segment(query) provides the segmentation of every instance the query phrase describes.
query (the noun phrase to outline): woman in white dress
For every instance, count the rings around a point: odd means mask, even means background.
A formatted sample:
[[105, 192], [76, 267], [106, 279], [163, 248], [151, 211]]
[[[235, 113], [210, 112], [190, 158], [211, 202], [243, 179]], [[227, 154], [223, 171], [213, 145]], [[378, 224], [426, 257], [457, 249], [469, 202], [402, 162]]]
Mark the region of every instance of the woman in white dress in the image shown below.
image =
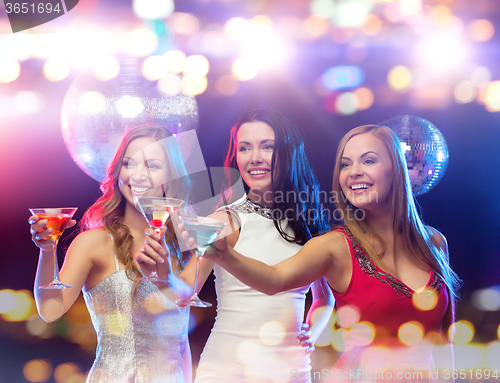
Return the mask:
[[[225, 162], [225, 167], [237, 167], [241, 174], [247, 193], [234, 203], [213, 214], [214, 218], [226, 218], [229, 214], [231, 222], [225, 229], [229, 244], [241, 253], [270, 265], [278, 263], [292, 256], [313, 236], [329, 230], [329, 223], [323, 218], [319, 195], [319, 185], [305, 154], [303, 141], [294, 123], [281, 112], [267, 108], [253, 110], [242, 116], [232, 128], [229, 150]], [[252, 289], [212, 262], [202, 259], [200, 271], [200, 288], [213, 269], [216, 277], [217, 309], [217, 318], [200, 360], [195, 379], [195, 383], [311, 382], [306, 376], [310, 370], [310, 351], [330, 317], [334, 305], [333, 295], [323, 279], [271, 297]], [[323, 314], [319, 316], [309, 331], [300, 335], [301, 345], [297, 340], [304, 314], [305, 295], [311, 286], [313, 297], [313, 303], [306, 322], [310, 322], [312, 312], [319, 307], [324, 307]], [[143, 254], [138, 254], [138, 261], [144, 272], [159, 259], [158, 254], [147, 247]], [[194, 261], [180, 275], [189, 285], [194, 286]], [[230, 233], [226, 231], [235, 226], [240, 228]], [[298, 375], [306, 377], [300, 380], [293, 378]]]

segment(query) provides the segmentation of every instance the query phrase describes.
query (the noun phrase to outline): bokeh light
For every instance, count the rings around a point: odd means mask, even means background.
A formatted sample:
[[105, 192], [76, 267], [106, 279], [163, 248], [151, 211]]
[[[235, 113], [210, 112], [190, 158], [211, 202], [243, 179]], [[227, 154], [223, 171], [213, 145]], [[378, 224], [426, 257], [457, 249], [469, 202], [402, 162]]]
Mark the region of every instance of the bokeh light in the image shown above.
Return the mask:
[[480, 19], [478, 20], [472, 20], [468, 23], [467, 27], [467, 31], [470, 37], [474, 40], [480, 42], [485, 42], [491, 40], [495, 33], [495, 29], [493, 24], [490, 20], [484, 19]]
[[143, 19], [152, 20], [162, 19], [168, 17], [174, 10], [174, 0], [133, 0], [133, 10], [137, 16]]
[[221, 76], [217, 79], [217, 80], [215, 85], [218, 92], [223, 95], [228, 97], [234, 95], [238, 92], [239, 88], [239, 82], [231, 75], [226, 74]]
[[472, 302], [475, 307], [481, 310], [486, 311], [496, 311], [500, 310], [500, 287], [494, 287], [477, 290], [473, 293], [472, 298]]
[[474, 325], [470, 322], [466, 320], [461, 320], [454, 323], [450, 328], [448, 332], [449, 333], [449, 337], [453, 339], [453, 343], [455, 344], [464, 346], [470, 343], [474, 336]]
[[365, 321], [354, 324], [350, 330], [350, 342], [358, 347], [362, 347], [370, 345], [373, 341], [376, 334], [376, 330], [374, 326], [369, 322], [363, 322]]
[[54, 371], [54, 379], [55, 379], [57, 383], [70, 383], [70, 379], [80, 374], [80, 370], [77, 365], [76, 365], [72, 363], [62, 363], [57, 366]]
[[19, 63], [15, 58], [11, 57], [2, 57], [0, 60], [0, 83], [7, 83], [15, 80], [20, 76], [21, 67]]
[[158, 80], [166, 76], [168, 72], [167, 62], [164, 56], [154, 55], [155, 56], [150, 56], [145, 59], [142, 65], [142, 74], [147, 80], [154, 81]]
[[436, 306], [438, 298], [436, 291], [433, 289], [428, 288], [424, 288], [415, 291], [412, 297], [412, 301], [415, 308], [422, 311], [425, 311], [433, 309]]
[[163, 56], [166, 61], [166, 66], [167, 64], [168, 71], [175, 74], [180, 73], [184, 70], [185, 61], [187, 56], [183, 51], [177, 50], [170, 50], [165, 52]]
[[472, 102], [476, 98], [477, 90], [475, 86], [471, 82], [463, 80], [458, 83], [455, 87], [454, 92], [454, 97], [456, 102], [460, 104], [464, 104]]
[[439, 33], [433, 33], [423, 37], [416, 47], [417, 60], [427, 67], [429, 71], [436, 73], [446, 73], [462, 66], [468, 55], [468, 50], [464, 41], [458, 36], [453, 33], [448, 33], [443, 32]]
[[398, 338], [402, 344], [410, 346], [415, 346], [421, 343], [424, 333], [424, 328], [422, 324], [416, 321], [412, 321], [401, 325], [398, 331]]
[[134, 29], [127, 33], [125, 37], [125, 46], [128, 54], [135, 56], [146, 56], [152, 54], [157, 48], [159, 43], [157, 35], [153, 32], [147, 29]]
[[372, 91], [370, 89], [362, 87], [363, 88], [358, 88], [354, 90], [353, 90], [352, 94], [357, 97], [357, 105], [359, 110], [364, 110], [368, 109], [373, 105], [374, 101], [374, 95]]
[[257, 76], [259, 71], [259, 67], [256, 61], [249, 57], [240, 57], [233, 62], [232, 69], [232, 73], [235, 78], [241, 81], [246, 81], [252, 79]]
[[112, 79], [118, 76], [120, 69], [120, 65], [118, 61], [114, 58], [110, 56], [105, 56], [100, 58], [95, 61], [93, 70], [94, 76], [98, 79], [102, 81], [107, 81]]
[[127, 118], [133, 118], [138, 115], [144, 110], [144, 106], [140, 98], [136, 96], [124, 95], [120, 99], [116, 101], [116, 106], [118, 111], [122, 117]]
[[272, 321], [263, 324], [259, 330], [259, 338], [262, 343], [266, 345], [273, 346], [280, 344], [283, 340], [285, 336], [285, 329], [283, 323], [276, 321]]
[[410, 70], [404, 66], [399, 65], [390, 69], [387, 78], [388, 83], [391, 88], [398, 91], [405, 91], [410, 85], [412, 80], [412, 76]]
[[30, 382], [45, 382], [49, 380], [52, 374], [52, 366], [48, 361], [40, 359], [34, 359], [36, 360], [31, 360], [26, 363], [23, 368], [23, 373], [25, 378]]
[[158, 81], [158, 90], [162, 93], [168, 96], [174, 96], [181, 92], [182, 88], [182, 79], [178, 75], [169, 73], [164, 77]]
[[0, 313], [4, 320], [9, 321], [24, 321], [31, 317], [35, 311], [35, 303], [31, 292], [27, 290], [14, 291], [12, 290], [2, 290], [0, 298]]
[[38, 314], [33, 314], [26, 322], [26, 328], [28, 332], [32, 335], [36, 336], [43, 339], [47, 339], [52, 337], [55, 335], [54, 324], [52, 323], [48, 323], [41, 319]]
[[500, 81], [493, 81], [488, 84], [485, 89], [484, 102], [486, 107], [488, 111], [495, 112], [500, 111]]
[[187, 57], [184, 64], [184, 70], [183, 68], [184, 75], [193, 78], [199, 78], [204, 77], [208, 74], [209, 70], [209, 63], [208, 59], [204, 56], [200, 55], [193, 55]]
[[339, 308], [337, 312], [337, 319], [340, 325], [344, 327], [348, 328], [359, 322], [360, 314], [359, 309], [351, 305], [346, 305]]
[[124, 334], [129, 329], [131, 324], [128, 317], [124, 314], [120, 312], [115, 312], [108, 315], [106, 325], [110, 334], [117, 336]]
[[89, 115], [95, 115], [100, 113], [104, 110], [106, 103], [105, 98], [100, 92], [94, 91], [89, 91], [82, 94], [80, 101], [80, 106], [83, 112]]
[[70, 69], [69, 64], [65, 58], [61, 57], [53, 57], [48, 59], [45, 63], [43, 70], [44, 75], [47, 80], [54, 82], [60, 81], [64, 79], [69, 75]]
[[359, 67], [353, 66], [338, 66], [327, 69], [322, 76], [322, 80], [323, 84], [326, 88], [331, 90], [335, 90], [358, 87], [363, 83], [364, 79], [364, 73]]
[[200, 27], [198, 19], [193, 14], [179, 12], [175, 12], [168, 18], [167, 22], [170, 27], [174, 32], [178, 34], [191, 36], [196, 34], [199, 30]]
[[354, 93], [350, 92], [346, 92], [339, 95], [335, 100], [335, 108], [338, 114], [343, 115], [350, 115], [354, 113], [358, 110], [358, 99]]

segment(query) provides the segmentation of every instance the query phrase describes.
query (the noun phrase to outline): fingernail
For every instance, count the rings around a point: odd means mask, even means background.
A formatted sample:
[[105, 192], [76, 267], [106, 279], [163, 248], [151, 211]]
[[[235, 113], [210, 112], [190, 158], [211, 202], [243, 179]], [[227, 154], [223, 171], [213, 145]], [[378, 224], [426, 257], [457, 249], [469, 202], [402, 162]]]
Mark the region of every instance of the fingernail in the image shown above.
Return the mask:
[[164, 263], [165, 262], [164, 258], [161, 258], [160, 256], [160, 263]]

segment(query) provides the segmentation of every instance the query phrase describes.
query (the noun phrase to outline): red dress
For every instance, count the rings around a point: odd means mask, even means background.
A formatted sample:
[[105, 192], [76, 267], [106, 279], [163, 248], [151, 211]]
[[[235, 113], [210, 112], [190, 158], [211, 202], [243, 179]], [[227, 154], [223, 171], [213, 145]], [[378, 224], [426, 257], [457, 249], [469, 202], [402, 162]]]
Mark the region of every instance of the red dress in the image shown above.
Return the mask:
[[381, 381], [392, 382], [436, 382], [436, 375], [432, 353], [433, 344], [437, 337], [448, 303], [448, 293], [445, 285], [433, 270], [429, 270], [429, 280], [422, 292], [416, 292], [394, 277], [375, 266], [359, 243], [347, 228], [337, 229], [347, 237], [353, 265], [351, 280], [347, 289], [342, 295], [333, 291], [336, 301], [338, 318], [342, 327], [345, 350], [331, 371], [329, 377], [323, 382], [346, 382], [350, 381], [371, 382]]

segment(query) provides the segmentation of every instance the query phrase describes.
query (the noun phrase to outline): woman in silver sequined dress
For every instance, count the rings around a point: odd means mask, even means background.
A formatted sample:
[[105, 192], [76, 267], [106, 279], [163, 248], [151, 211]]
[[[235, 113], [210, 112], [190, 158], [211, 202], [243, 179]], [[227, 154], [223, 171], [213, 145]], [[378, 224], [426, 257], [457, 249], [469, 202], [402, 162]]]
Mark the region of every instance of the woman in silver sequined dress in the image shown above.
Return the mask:
[[[61, 281], [74, 287], [62, 290], [40, 290], [38, 287], [50, 281], [53, 275], [53, 241], [48, 237], [52, 229], [47, 229], [47, 221], [35, 216], [30, 217], [32, 240], [41, 249], [34, 288], [36, 304], [40, 315], [47, 323], [57, 320], [71, 307], [82, 290], [97, 336], [96, 358], [87, 378], [88, 383], [132, 382], [137, 383], [182, 383], [191, 381], [191, 359], [188, 337], [189, 307], [178, 307], [168, 295], [160, 292], [161, 285], [156, 286], [151, 282], [137, 282], [136, 277], [143, 276], [133, 256], [145, 248], [155, 247], [160, 254], [164, 254], [159, 244], [159, 235], [149, 228], [145, 219], [135, 207], [134, 196], [139, 196], [160, 185], [165, 185], [169, 179], [176, 178], [177, 182], [168, 184], [170, 195], [187, 200], [189, 185], [179, 148], [169, 131], [164, 128], [144, 125], [133, 129], [126, 134], [108, 168], [106, 177], [101, 186], [103, 194], [86, 212], [81, 223], [81, 232], [73, 241], [67, 253], [60, 275]], [[166, 231], [165, 240], [173, 253], [178, 252], [171, 224]], [[173, 293], [187, 297], [191, 292], [187, 286], [181, 286]], [[136, 161], [134, 154], [141, 151], [147, 153], [145, 161]]]

